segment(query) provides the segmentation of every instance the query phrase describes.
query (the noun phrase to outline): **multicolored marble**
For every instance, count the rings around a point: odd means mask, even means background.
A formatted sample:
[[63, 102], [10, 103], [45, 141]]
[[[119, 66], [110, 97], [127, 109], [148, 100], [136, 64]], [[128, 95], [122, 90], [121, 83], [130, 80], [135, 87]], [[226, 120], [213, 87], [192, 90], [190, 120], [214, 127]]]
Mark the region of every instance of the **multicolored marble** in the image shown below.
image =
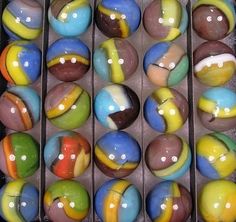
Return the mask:
[[51, 26], [55, 32], [62, 36], [69, 37], [73, 37], [78, 36], [86, 32], [90, 25], [92, 16], [92, 10], [88, 0], [53, 0], [49, 8], [48, 12], [48, 16], [49, 22]]
[[102, 0], [98, 5], [95, 12], [95, 19], [97, 26], [103, 34], [110, 38], [115, 37], [126, 38], [132, 35], [138, 28], [140, 23], [141, 17], [141, 12], [139, 7], [135, 0]]
[[21, 179], [19, 179], [6, 183], [0, 190], [0, 213], [1, 217], [5, 219], [6, 221], [23, 222], [28, 222], [35, 221], [37, 216], [38, 216], [39, 206], [39, 196], [38, 189], [33, 185]]
[[47, 62], [47, 66], [50, 73], [54, 75], [58, 80], [68, 82], [75, 81], [82, 78], [86, 74], [90, 67], [90, 52], [87, 46], [83, 42], [78, 39], [74, 38], [61, 38], [54, 42], [48, 49], [46, 58]]
[[141, 209], [142, 202], [141, 200], [141, 196], [137, 188], [127, 180], [114, 179], [106, 182], [97, 190], [95, 197], [95, 209], [96, 213], [100, 219], [104, 222], [134, 222], [137, 218]]
[[143, 67], [146, 74], [151, 82], [158, 86], [171, 86], [176, 85], [184, 79], [187, 74], [189, 67], [189, 62], [188, 57], [184, 49], [180, 46], [176, 44], [172, 43], [162, 42], [163, 43], [158, 43], [154, 45], [150, 48], [148, 50], [145, 54], [143, 62]]
[[0, 97], [0, 121], [8, 128], [17, 131], [25, 131], [33, 128], [35, 124], [39, 121], [40, 113], [40, 98], [36, 92], [36, 91], [28, 87], [24, 86], [16, 86], [7, 89]]
[[217, 221], [227, 221], [232, 222], [236, 220], [236, 186], [234, 182], [226, 180], [214, 180], [216, 181], [211, 181], [204, 185], [200, 193], [200, 195], [198, 201], [198, 208], [204, 221], [208, 222]]
[[128, 79], [136, 71], [139, 61], [137, 52], [135, 49], [127, 40], [116, 38], [111, 38], [101, 43], [94, 53], [93, 60], [94, 68], [96, 72], [99, 76], [103, 80], [115, 83], [121, 83]]
[[177, 0], [171, 0], [173, 1], [165, 0], [154, 0], [145, 8], [143, 16], [143, 24], [145, 29], [150, 36], [156, 40], [161, 41], [171, 41], [175, 39], [185, 32], [187, 28], [188, 24], [188, 15], [186, 10], [184, 6]]
[[105, 127], [113, 130], [122, 129], [129, 127], [135, 120], [139, 114], [140, 106], [139, 100], [135, 92], [128, 87], [124, 85], [117, 84], [114, 84], [103, 87], [97, 94], [95, 98], [94, 105], [94, 109], [97, 120]]
[[219, 41], [209, 41], [202, 44], [195, 50], [193, 55], [194, 63], [194, 69], [195, 77], [202, 83], [209, 86], [218, 86], [222, 85], [226, 83], [231, 79], [234, 74], [236, 70], [236, 60], [234, 52], [230, 47], [223, 43]]
[[180, 129], [188, 118], [188, 103], [184, 96], [175, 89], [165, 88], [159, 88], [152, 93], [146, 100], [144, 106], [144, 116], [148, 124], [155, 130], [162, 133], [171, 133], [176, 131]]
[[151, 172], [156, 176], [166, 180], [174, 180], [179, 178], [183, 176], [189, 169], [191, 162], [191, 152], [189, 146], [184, 139], [177, 136], [173, 134], [163, 134], [156, 137], [148, 146], [146, 150], [145, 157], [146, 163]]
[[131, 174], [138, 166], [140, 162], [141, 158], [141, 151], [140, 147], [138, 143], [131, 135], [126, 132], [122, 131], [113, 131], [107, 133], [97, 140], [94, 151], [95, 157], [94, 155], [95, 162], [97, 166], [102, 172], [108, 176], [118, 178], [125, 177]]
[[192, 12], [193, 20], [193, 28], [200, 37], [207, 40], [219, 40], [224, 38], [231, 33], [234, 29], [236, 18], [233, 2], [230, 0], [198, 0], [193, 6], [193, 14]]
[[66, 179], [70, 179], [81, 175], [85, 172], [88, 167], [90, 163], [91, 150], [90, 145], [85, 137], [80, 134], [76, 132], [70, 131], [60, 131], [49, 138], [44, 149], [44, 160], [46, 165], [49, 170], [57, 176]]
[[53, 125], [59, 128], [64, 129], [73, 129], [78, 128], [84, 124], [87, 120], [90, 114], [90, 97], [88, 93], [78, 85], [75, 83], [70, 83], [61, 83], [53, 87], [48, 93], [45, 100], [45, 112], [47, 117]]
[[24, 41], [16, 41], [6, 46], [2, 53], [0, 59], [0, 69], [3, 76], [9, 83], [17, 85], [27, 85], [31, 84], [37, 80], [40, 75], [41, 59], [41, 52], [35, 44], [30, 42]]
[[87, 217], [90, 207], [90, 198], [88, 193], [84, 186], [77, 181], [69, 180], [59, 180], [50, 185], [44, 195], [44, 209], [47, 216], [50, 221], [63, 222], [76, 222], [81, 221]]
[[11, 38], [15, 40], [23, 39], [28, 40], [36, 39], [41, 33], [42, 29], [43, 11], [42, 7], [37, 1], [27, 0], [15, 0], [10, 2], [9, 2], [7, 6], [5, 8], [2, 15], [2, 20], [4, 29], [9, 36]]
[[178, 183], [173, 181], [163, 181], [162, 183], [156, 184], [148, 194], [146, 200], [146, 209], [147, 213], [152, 221], [155, 222], [186, 222], [190, 215], [192, 210], [192, 200], [191, 196], [189, 192], [185, 187]]
[[198, 101], [198, 114], [199, 118], [204, 126], [208, 129], [214, 131], [225, 131], [236, 127], [236, 93], [231, 90], [227, 88], [221, 87], [215, 87], [207, 90], [201, 95]]
[[236, 142], [228, 136], [224, 134], [220, 133], [210, 133], [212, 134], [207, 134], [199, 138], [196, 145], [197, 161], [197, 167], [201, 174], [211, 179], [219, 179], [224, 178], [232, 174], [236, 169]]
[[13, 133], [6, 136], [1, 140], [0, 145], [0, 169], [4, 174], [9, 176], [14, 179], [26, 178], [34, 174], [39, 166], [39, 143], [30, 135], [25, 133], [17, 132], [18, 133]]

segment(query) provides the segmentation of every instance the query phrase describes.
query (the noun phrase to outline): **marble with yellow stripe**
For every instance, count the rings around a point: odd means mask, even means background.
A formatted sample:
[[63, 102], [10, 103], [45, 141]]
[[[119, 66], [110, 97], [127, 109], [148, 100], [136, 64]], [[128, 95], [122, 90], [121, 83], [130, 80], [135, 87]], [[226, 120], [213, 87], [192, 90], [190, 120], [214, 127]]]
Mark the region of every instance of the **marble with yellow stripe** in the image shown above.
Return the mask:
[[104, 222], [134, 222], [137, 218], [141, 209], [141, 196], [137, 188], [132, 184], [129, 181], [125, 180], [114, 179], [106, 182], [97, 190], [95, 197], [95, 209], [96, 213], [100, 219]]

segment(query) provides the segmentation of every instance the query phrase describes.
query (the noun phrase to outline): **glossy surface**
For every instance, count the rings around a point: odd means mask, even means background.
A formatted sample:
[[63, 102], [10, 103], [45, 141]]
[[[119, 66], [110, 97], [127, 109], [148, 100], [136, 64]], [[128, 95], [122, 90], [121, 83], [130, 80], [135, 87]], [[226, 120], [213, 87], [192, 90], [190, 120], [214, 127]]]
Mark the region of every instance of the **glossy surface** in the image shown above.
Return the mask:
[[90, 114], [90, 97], [88, 93], [78, 85], [74, 83], [60, 83], [52, 88], [48, 93], [45, 100], [45, 111], [47, 117], [53, 125], [59, 128], [64, 129], [73, 129], [78, 128], [84, 124], [88, 118]]
[[141, 151], [138, 143], [132, 136], [127, 133], [123, 131], [114, 131], [105, 134], [98, 140], [95, 146], [95, 151], [94, 149], [95, 157], [94, 155], [96, 165], [102, 172], [108, 176], [113, 177], [119, 178], [121, 177], [125, 177], [132, 173], [138, 166], [140, 162], [141, 158]]
[[52, 172], [57, 176], [62, 178], [69, 179], [79, 176], [85, 172], [90, 163], [91, 149], [89, 144], [87, 140], [80, 134], [76, 132], [70, 131], [62, 131], [55, 134], [48, 140], [44, 149], [44, 160], [48, 169]]
[[12, 129], [16, 131], [24, 131], [33, 128], [35, 124], [39, 121], [40, 111], [40, 99], [36, 91], [28, 87], [22, 86], [16, 86], [8, 89], [1, 95], [0, 100], [0, 120], [7, 128]]
[[236, 186], [234, 182], [223, 180], [215, 180], [217, 181], [212, 181], [204, 185], [204, 186], [201, 191], [198, 201], [198, 206], [201, 214], [205, 222], [220, 221], [227, 221], [232, 222], [236, 220]]
[[37, 169], [38, 169], [39, 165], [39, 144], [31, 135], [23, 133], [12, 133], [2, 139], [0, 143], [0, 170], [5, 174], [15, 179], [28, 177], [34, 174]]
[[151, 172], [156, 176], [166, 180], [174, 180], [178, 178], [183, 176], [188, 170], [190, 166], [191, 160], [191, 152], [189, 147], [187, 143], [181, 138], [173, 134], [163, 134], [156, 137], [148, 146], [146, 150], [145, 157], [146, 163]]
[[198, 139], [196, 147], [197, 157], [197, 167], [201, 174], [209, 178], [214, 179], [218, 179], [223, 178], [228, 176], [234, 172], [236, 168], [236, 142], [229, 137], [221, 133], [210, 133], [212, 134], [207, 134], [203, 136]]
[[178, 0], [171, 0], [173, 1], [165, 0], [154, 0], [145, 8], [143, 16], [143, 21], [144, 27], [148, 34], [153, 38], [159, 41], [172, 41], [185, 32], [188, 24], [188, 16], [185, 8], [181, 4]]
[[121, 222], [135, 222], [141, 209], [141, 196], [139, 192], [136, 187], [126, 180], [113, 179], [104, 183], [97, 191], [95, 197], [95, 209], [96, 213], [100, 219], [104, 222], [116, 221]]
[[101, 89], [95, 97], [94, 108], [95, 113], [96, 117], [101, 124], [105, 127], [110, 129], [114, 129], [114, 130], [127, 128], [129, 126], [134, 122], [137, 117], [139, 113], [140, 105], [139, 100], [137, 96], [134, 91], [133, 91], [128, 87], [124, 85], [113, 84], [105, 87]]
[[223, 43], [218, 41], [210, 41], [202, 44], [195, 50], [193, 55], [194, 61], [194, 70], [195, 76], [200, 82], [209, 86], [218, 86], [222, 85], [226, 83], [231, 79], [234, 74], [236, 70], [236, 59], [233, 50]]
[[190, 215], [192, 210], [192, 200], [189, 191], [183, 186], [173, 181], [164, 181], [154, 186], [147, 196], [146, 201], [146, 210], [149, 216], [153, 222], [157, 221], [164, 222], [186, 222]]
[[19, 179], [20, 180], [15, 180], [11, 182], [9, 182], [1, 188], [0, 193], [0, 214], [4, 219], [8, 221], [21, 222], [30, 222], [35, 220], [38, 214], [38, 208], [39, 194], [37, 188], [33, 185], [23, 180]]
[[89, 211], [90, 205], [90, 198], [88, 193], [84, 187], [79, 182], [71, 180], [60, 180], [50, 185], [46, 192], [44, 196], [44, 209], [47, 216], [51, 221], [61, 222], [65, 222], [82, 221], [87, 215]]
[[100, 44], [98, 48], [94, 51], [93, 61], [95, 70], [101, 79], [111, 82], [116, 83], [120, 83], [124, 81], [130, 77], [136, 70], [138, 65], [138, 56], [137, 52], [133, 46], [126, 40], [121, 39], [117, 38], [113, 38], [107, 40]]
[[184, 96], [177, 91], [173, 89], [165, 88], [159, 88], [152, 93], [146, 100], [144, 106], [144, 116], [148, 124], [155, 130], [162, 133], [166, 132], [167, 133], [171, 133], [176, 131], [182, 127], [188, 117], [188, 105], [187, 101]]
[[41, 52], [34, 43], [29, 42], [25, 41], [16, 41], [6, 46], [2, 53], [0, 59], [0, 69], [3, 76], [9, 83], [17, 85], [28, 85], [36, 81], [40, 75], [41, 57]]
[[17, 39], [24, 39], [29, 40], [36, 39], [41, 33], [42, 29], [43, 11], [42, 7], [37, 1], [33, 0], [14, 0], [9, 3], [5, 8], [2, 15], [3, 25], [4, 29], [9, 36], [11, 38], [16, 40]]
[[192, 12], [193, 20], [193, 27], [196, 32], [200, 37], [205, 39], [208, 40], [218, 40], [222, 39], [232, 32], [234, 30], [235, 22], [236, 17], [232, 2], [229, 0], [198, 0], [193, 6], [193, 14]]
[[205, 91], [201, 96], [198, 101], [198, 115], [203, 125], [210, 130], [217, 131], [225, 131], [230, 129], [235, 128], [236, 122], [236, 93], [227, 88], [219, 87], [215, 87]]
[[176, 44], [172, 43], [158, 43], [149, 48], [144, 57], [143, 63], [143, 67], [146, 74], [151, 82], [158, 86], [172, 86], [177, 84], [183, 80], [187, 74], [189, 66], [189, 62], [188, 57], [186, 53], [183, 48]]
[[90, 66], [90, 52], [87, 46], [83, 42], [78, 39], [74, 38], [63, 38], [54, 42], [48, 49], [46, 58], [47, 62], [47, 66], [50, 73], [54, 75], [59, 80], [68, 82], [69, 81], [75, 81], [82, 78], [88, 70]]
[[87, 31], [88, 28], [91, 22], [92, 12], [92, 10], [88, 0], [53, 0], [49, 8], [48, 12], [48, 16], [49, 22], [51, 26], [55, 32], [62, 36], [69, 37], [77, 36], [82, 34]]
[[98, 5], [95, 12], [95, 19], [97, 26], [100, 30], [104, 34], [108, 37], [115, 37], [126, 38], [133, 34], [138, 28], [140, 23], [141, 17], [141, 12], [139, 7], [135, 0], [102, 0]]

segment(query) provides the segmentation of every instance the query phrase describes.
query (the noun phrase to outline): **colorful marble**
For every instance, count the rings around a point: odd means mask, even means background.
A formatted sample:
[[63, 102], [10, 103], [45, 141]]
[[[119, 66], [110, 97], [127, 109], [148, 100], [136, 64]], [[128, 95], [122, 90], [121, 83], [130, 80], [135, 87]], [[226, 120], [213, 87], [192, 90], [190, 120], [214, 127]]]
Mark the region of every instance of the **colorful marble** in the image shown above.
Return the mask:
[[79, 182], [71, 180], [59, 180], [50, 185], [46, 192], [44, 196], [44, 209], [47, 216], [50, 221], [63, 222], [76, 222], [81, 221], [87, 217], [89, 211], [90, 205], [90, 198], [88, 193], [84, 186], [79, 183]]
[[114, 179], [106, 182], [97, 190], [95, 197], [95, 209], [96, 213], [100, 219], [104, 222], [134, 222], [137, 218], [141, 209], [141, 196], [137, 188], [127, 180]]
[[33, 0], [14, 0], [9, 3], [5, 8], [2, 15], [2, 20], [4, 29], [9, 36], [11, 38], [15, 40], [22, 39], [29, 40], [36, 39], [41, 33], [42, 29], [43, 11], [42, 7], [37, 1]]
[[198, 139], [196, 147], [197, 159], [197, 167], [201, 174], [211, 179], [220, 179], [228, 176], [232, 174], [236, 169], [236, 142], [226, 135], [221, 133], [210, 133], [212, 134], [207, 134], [203, 136]]
[[48, 12], [48, 16], [49, 22], [51, 26], [55, 32], [62, 36], [69, 37], [73, 37], [78, 36], [82, 34], [87, 31], [88, 27], [90, 26], [92, 15], [92, 10], [88, 0], [53, 0], [49, 8]]
[[8, 128], [17, 131], [25, 131], [33, 128], [35, 124], [39, 121], [40, 113], [40, 98], [36, 92], [36, 91], [28, 87], [24, 86], [16, 86], [7, 89], [0, 97], [0, 121]]
[[190, 215], [192, 210], [192, 200], [191, 196], [189, 192], [185, 187], [178, 183], [173, 181], [165, 181], [155, 185], [152, 189], [148, 194], [146, 200], [146, 209], [147, 213], [152, 221], [155, 222], [186, 222]]
[[194, 69], [195, 77], [202, 83], [209, 86], [219, 86], [224, 84], [228, 82], [232, 77], [236, 71], [236, 59], [233, 51], [230, 47], [223, 43], [218, 41], [209, 41], [202, 44], [195, 50], [193, 55], [194, 63]]
[[180, 93], [174, 89], [166, 88], [159, 88], [152, 93], [146, 100], [144, 106], [144, 117], [148, 124], [155, 130], [162, 133], [171, 133], [176, 131], [180, 129], [188, 118], [188, 103], [184, 96]]
[[193, 28], [200, 37], [207, 40], [219, 40], [224, 38], [231, 33], [234, 29], [236, 18], [233, 3], [229, 0], [198, 0], [193, 6], [193, 14], [192, 12], [193, 19]]
[[179, 178], [183, 176], [189, 169], [191, 162], [191, 152], [189, 146], [184, 139], [177, 136], [173, 134], [163, 134], [156, 137], [148, 146], [146, 150], [145, 157], [146, 163], [151, 172], [156, 176], [166, 180], [174, 180]]
[[222, 221], [232, 222], [236, 220], [236, 184], [230, 181], [224, 180], [216, 180], [214, 181], [208, 182], [208, 183], [204, 185], [201, 191], [198, 201], [198, 207], [203, 219], [205, 222]]
[[78, 128], [84, 124], [87, 120], [90, 114], [90, 98], [89, 94], [85, 90], [75, 83], [60, 83], [52, 88], [48, 93], [45, 100], [45, 112], [47, 117], [53, 125], [59, 128], [64, 129], [73, 129]]
[[76, 132], [70, 131], [62, 131], [55, 134], [49, 138], [44, 149], [44, 160], [48, 169], [57, 176], [66, 179], [70, 179], [81, 175], [85, 172], [88, 167], [90, 163], [91, 150], [90, 145], [85, 137], [80, 134]]
[[187, 28], [188, 24], [188, 17], [187, 12], [184, 6], [177, 0], [171, 0], [173, 1], [165, 0], [154, 0], [145, 8], [143, 16], [143, 21], [144, 27], [147, 32], [150, 36], [156, 40], [161, 41], [171, 41], [175, 39], [184, 33]]
[[0, 59], [0, 70], [3, 76], [9, 83], [17, 85], [27, 85], [31, 84], [37, 80], [40, 75], [41, 59], [41, 52], [34, 43], [29, 42], [25, 41], [15, 41], [7, 46], [2, 52]]
[[204, 126], [208, 129], [214, 131], [225, 131], [236, 127], [236, 93], [227, 88], [221, 87], [215, 87], [207, 90], [201, 95], [198, 101], [198, 114], [199, 118]]
[[37, 216], [38, 216], [39, 204], [39, 194], [37, 188], [33, 185], [21, 179], [19, 179], [6, 183], [0, 190], [0, 213], [1, 217], [5, 219], [6, 221], [23, 222], [28, 222], [35, 221]]
[[103, 80], [115, 83], [121, 83], [128, 79], [136, 71], [139, 61], [137, 52], [135, 49], [127, 40], [116, 38], [111, 38], [101, 43], [94, 53], [93, 60], [94, 67], [96, 72], [99, 76]]
[[115, 37], [126, 38], [132, 35], [138, 28], [140, 23], [141, 17], [141, 12], [139, 7], [135, 0], [102, 0], [98, 5], [95, 12], [95, 19], [97, 26], [103, 34], [110, 38]]
[[47, 62], [47, 66], [50, 73], [54, 75], [57, 79], [62, 81], [67, 82], [75, 81], [82, 78], [89, 69], [90, 67], [90, 52], [87, 46], [83, 42], [78, 39], [74, 38], [63, 38], [54, 42], [48, 49], [46, 58]]
[[161, 42], [163, 43], [158, 43], [152, 46], [146, 53], [144, 57], [143, 63], [143, 67], [146, 74], [151, 82], [158, 86], [171, 86], [176, 85], [184, 79], [187, 74], [189, 67], [189, 62], [188, 57], [184, 49], [178, 45], [173, 43]]
[[110, 177], [120, 178], [125, 177], [131, 174], [138, 166], [140, 162], [141, 158], [141, 150], [139, 145], [135, 139], [129, 134], [123, 131], [113, 131], [108, 133], [107, 133], [100, 138], [96, 143], [94, 152], [95, 154], [94, 158], [97, 166], [103, 173]]
[[97, 94], [95, 98], [94, 107], [95, 114], [97, 119], [104, 127], [115, 130], [122, 129], [129, 127], [135, 120], [139, 114], [140, 106], [139, 100], [135, 92], [125, 85], [113, 84], [105, 87], [100, 90]]
[[13, 133], [8, 135], [4, 137], [0, 143], [0, 169], [4, 174], [9, 176], [14, 179], [26, 178], [34, 174], [39, 166], [39, 145], [37, 141], [30, 135], [25, 133], [17, 132], [19, 133]]

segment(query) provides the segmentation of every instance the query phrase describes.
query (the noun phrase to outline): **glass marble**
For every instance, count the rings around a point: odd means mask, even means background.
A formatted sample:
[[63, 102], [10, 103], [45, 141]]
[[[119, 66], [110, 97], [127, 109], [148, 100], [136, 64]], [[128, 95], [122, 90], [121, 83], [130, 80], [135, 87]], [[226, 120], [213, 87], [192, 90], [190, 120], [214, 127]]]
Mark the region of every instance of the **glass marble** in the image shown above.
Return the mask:
[[39, 145], [37, 141], [30, 135], [25, 133], [17, 132], [18, 133], [13, 133], [6, 136], [1, 140], [0, 145], [0, 169], [4, 174], [9, 176], [14, 179], [26, 178], [34, 174], [39, 166]]
[[197, 160], [197, 167], [201, 174], [211, 179], [219, 179], [224, 178], [232, 174], [236, 169], [236, 142], [228, 136], [224, 134], [220, 133], [210, 133], [212, 134], [207, 134], [200, 137], [197, 142], [196, 146]]
[[200, 194], [198, 200], [198, 208], [202, 217], [205, 222], [220, 221], [227, 221], [232, 222], [236, 220], [236, 186], [234, 182], [225, 180], [214, 180], [216, 181], [211, 181], [205, 184], [200, 192]]
[[191, 152], [189, 146], [184, 139], [173, 134], [163, 134], [156, 137], [148, 146], [145, 153], [145, 157], [146, 163], [151, 172], [156, 176], [163, 179], [168, 180], [174, 180], [179, 178], [183, 176], [189, 169], [191, 162]]
[[146, 74], [150, 81], [154, 84], [158, 86], [163, 86], [161, 87], [177, 85], [179, 83], [184, 79], [187, 74], [189, 67], [189, 60], [187, 55], [184, 49], [180, 46], [174, 43], [170, 43], [162, 42], [163, 43], [158, 43], [149, 48], [145, 54], [143, 62], [143, 67]]
[[171, 0], [173, 1], [165, 0], [154, 0], [145, 8], [143, 16], [143, 24], [146, 31], [150, 36], [156, 40], [161, 41], [171, 41], [175, 39], [185, 32], [187, 28], [188, 24], [188, 15], [186, 10], [184, 6], [177, 0]]
[[231, 33], [234, 29], [236, 18], [235, 12], [233, 4], [231, 0], [198, 0], [193, 6], [193, 10], [192, 14], [193, 18], [193, 28], [200, 37], [207, 40], [219, 40], [224, 38]]
[[95, 11], [95, 19], [97, 26], [103, 34], [110, 38], [115, 37], [126, 38], [132, 35], [138, 28], [140, 23], [141, 17], [141, 13], [140, 8], [137, 3], [133, 0], [102, 0], [98, 5]]
[[153, 222], [157, 221], [170, 222], [174, 221], [175, 222], [186, 222], [190, 215], [192, 210], [192, 199], [190, 194], [188, 190], [182, 185], [176, 182], [172, 181], [165, 181], [155, 185], [148, 194], [146, 198], [146, 211], [150, 218]]
[[46, 58], [47, 62], [47, 66], [50, 73], [54, 75], [58, 80], [68, 82], [75, 81], [82, 78], [86, 74], [90, 67], [90, 52], [87, 46], [83, 42], [78, 39], [74, 38], [61, 38], [50, 45], [48, 49]]
[[44, 160], [47, 167], [50, 171], [60, 178], [69, 179], [82, 175], [88, 167], [90, 163], [91, 149], [90, 145], [85, 137], [80, 134], [76, 132], [70, 131], [60, 131], [49, 138], [44, 149]]
[[199, 118], [204, 127], [205, 127], [210, 130], [215, 131], [226, 131], [236, 127], [236, 93], [231, 90], [227, 88], [221, 87], [215, 87], [209, 89], [204, 92], [203, 92], [198, 101], [197, 107], [198, 113]]
[[129, 134], [123, 131], [114, 131], [107, 133], [100, 138], [99, 138], [95, 145], [94, 156], [95, 162], [97, 166], [102, 172], [108, 176], [118, 178], [125, 177], [131, 174], [138, 166], [140, 162], [141, 158], [141, 150], [139, 145], [135, 139]]
[[68, 83], [61, 83], [53, 87], [48, 93], [46, 97], [44, 106], [46, 115], [50, 122], [56, 127], [61, 129], [65, 129], [69, 130], [81, 127], [85, 123], [89, 117], [91, 108], [90, 107], [90, 98], [89, 94], [85, 90], [75, 83], [71, 83], [67, 82]]
[[24, 131], [32, 129], [39, 120], [40, 116], [40, 98], [35, 90], [25, 86], [16, 86], [9, 88], [1, 95], [0, 100], [0, 121], [8, 128], [17, 131]]
[[100, 219], [104, 222], [116, 221], [123, 222], [134, 222], [137, 218], [141, 209], [141, 196], [137, 188], [127, 180], [114, 179], [106, 182], [98, 189], [95, 195], [95, 209], [96, 213]]
[[32, 184], [20, 179], [6, 183], [0, 190], [0, 213], [1, 217], [5, 219], [7, 221], [30, 222], [35, 221], [37, 216], [38, 216], [39, 204], [39, 193], [37, 188]]
[[90, 207], [90, 198], [88, 193], [84, 186], [77, 181], [71, 180], [59, 180], [50, 185], [44, 195], [44, 208], [46, 215], [50, 221], [63, 222], [74, 222], [83, 221], [87, 217]]
[[94, 68], [96, 72], [99, 76], [103, 80], [115, 83], [121, 83], [130, 78], [137, 68], [139, 60], [137, 52], [135, 48], [126, 40], [121, 39], [117, 38], [111, 38], [101, 43], [94, 53], [93, 60]]
[[147, 98], [144, 104], [144, 117], [146, 121], [150, 126], [150, 127], [159, 132], [164, 133], [172, 133], [180, 129], [184, 124], [188, 117], [188, 103], [184, 96], [175, 89], [165, 88], [163, 87], [156, 90], [149, 96]]
[[5, 47], [5, 48], [2, 52], [0, 59], [0, 69], [3, 76], [9, 83], [16, 85], [29, 85], [35, 82], [39, 78], [41, 69], [40, 70], [41, 62], [41, 52], [35, 44], [27, 41], [14, 41], [14, 42]]
[[28, 40], [36, 39], [41, 33], [42, 29], [43, 11], [42, 7], [37, 1], [33, 0], [15, 0], [8, 3], [8, 4], [5, 8], [2, 15], [3, 27], [6, 32], [9, 36], [11, 38], [15, 40], [23, 39]]
[[135, 120], [139, 114], [140, 106], [139, 100], [135, 92], [128, 87], [124, 85], [116, 84], [112, 84], [107, 86], [106, 86], [100, 90], [97, 94], [95, 98], [94, 105], [94, 109], [97, 120], [105, 127], [111, 129], [115, 130], [122, 129], [129, 127]]
[[65, 37], [73, 37], [78, 36], [86, 32], [90, 25], [92, 16], [92, 10], [88, 0], [53, 0], [49, 8], [48, 12], [48, 16], [49, 22], [53, 30], [58, 34]]

